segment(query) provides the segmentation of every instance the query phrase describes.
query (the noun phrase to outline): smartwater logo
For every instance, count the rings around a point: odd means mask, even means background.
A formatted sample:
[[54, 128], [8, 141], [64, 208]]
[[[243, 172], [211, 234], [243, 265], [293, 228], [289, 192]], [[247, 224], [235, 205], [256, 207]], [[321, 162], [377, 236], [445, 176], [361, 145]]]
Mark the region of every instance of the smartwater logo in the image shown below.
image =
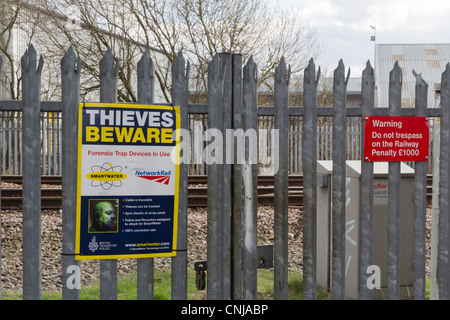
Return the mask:
[[171, 170], [167, 171], [163, 170], [153, 171], [140, 170], [136, 170], [135, 175], [137, 177], [149, 180], [167, 185], [169, 184], [171, 175]]
[[[100, 187], [104, 189], [104, 190], [108, 190], [112, 187], [122, 187], [122, 180], [126, 179], [127, 175], [124, 173], [122, 173], [122, 166], [113, 166], [112, 163], [106, 162], [102, 165], [94, 165], [90, 168], [92, 172], [86, 175], [87, 179], [91, 180], [91, 187]], [[89, 149], [88, 154], [92, 151]]]

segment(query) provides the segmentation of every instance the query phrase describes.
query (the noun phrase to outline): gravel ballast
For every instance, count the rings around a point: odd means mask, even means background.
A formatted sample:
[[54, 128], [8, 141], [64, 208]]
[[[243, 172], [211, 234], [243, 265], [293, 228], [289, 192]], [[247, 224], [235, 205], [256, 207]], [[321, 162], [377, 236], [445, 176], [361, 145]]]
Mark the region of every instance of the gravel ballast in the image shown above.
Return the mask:
[[[22, 286], [22, 211], [3, 210], [1, 216], [1, 270], [2, 290], [21, 290]], [[41, 253], [42, 291], [52, 291], [61, 290], [62, 285], [61, 274], [62, 215], [60, 210], [44, 210], [41, 216]], [[207, 232], [207, 213], [206, 208], [189, 208], [188, 215], [188, 266], [192, 268], [195, 261], [207, 259], [207, 246], [206, 242]], [[301, 208], [291, 207], [288, 214], [288, 269], [302, 271], [302, 212]], [[274, 237], [273, 222], [273, 206], [258, 206], [258, 245], [273, 244]], [[100, 264], [98, 260], [86, 260], [80, 261], [81, 279], [82, 287], [99, 278], [100, 270]], [[133, 272], [137, 269], [136, 259], [120, 259], [118, 263], [118, 275]], [[429, 273], [431, 210], [427, 210], [427, 275]], [[170, 269], [171, 263], [171, 258], [154, 258], [155, 268]]]

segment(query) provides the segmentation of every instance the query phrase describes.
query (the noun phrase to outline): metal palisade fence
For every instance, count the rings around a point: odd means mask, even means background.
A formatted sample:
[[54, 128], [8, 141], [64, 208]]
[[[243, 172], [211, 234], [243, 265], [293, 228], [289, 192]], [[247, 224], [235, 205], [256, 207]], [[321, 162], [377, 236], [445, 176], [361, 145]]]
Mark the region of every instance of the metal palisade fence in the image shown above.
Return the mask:
[[[275, 72], [274, 107], [258, 107], [257, 66], [251, 57], [244, 67], [240, 54], [221, 53], [214, 57], [208, 68], [208, 104], [189, 104], [188, 99], [189, 67], [181, 53], [172, 64], [172, 104], [181, 107], [181, 129], [190, 129], [189, 120], [191, 115], [207, 115], [208, 129], [217, 129], [224, 142], [229, 129], [238, 138], [259, 130], [258, 117], [272, 117], [276, 134], [271, 147], [272, 164], [276, 163], [274, 206], [274, 299], [287, 299], [288, 282], [288, 189], [290, 120], [302, 121], [301, 139], [297, 138], [295, 144], [300, 144], [303, 178], [303, 228], [295, 231], [303, 234], [303, 273], [303, 299], [315, 299], [317, 292], [317, 203], [318, 117], [332, 118], [332, 189], [331, 290], [333, 299], [345, 299], [346, 184], [347, 134], [349, 118], [360, 119], [374, 115], [441, 117], [439, 177], [440, 194], [439, 201], [439, 299], [450, 298], [448, 252], [449, 204], [450, 100], [450, 66], [442, 75], [440, 109], [426, 107], [427, 83], [416, 74], [416, 108], [401, 109], [402, 71], [396, 63], [391, 71], [389, 89], [389, 108], [374, 108], [375, 85], [373, 69], [369, 62], [362, 75], [362, 108], [346, 108], [346, 88], [349, 75], [341, 59], [334, 73], [333, 108], [317, 107], [317, 92], [320, 73], [312, 59], [304, 72], [303, 107], [288, 106], [290, 72], [283, 57]], [[41, 56], [38, 62], [35, 48], [31, 45], [22, 58], [23, 101], [0, 101], [0, 111], [21, 113], [21, 163], [23, 179], [23, 299], [41, 299], [41, 210], [40, 183], [42, 162], [42, 113], [61, 113], [61, 141], [62, 193], [62, 267], [63, 299], [80, 299], [80, 289], [65, 285], [74, 267], [80, 267], [75, 257], [75, 235], [77, 176], [77, 127], [80, 86], [81, 60], [70, 47], [61, 61], [62, 101], [40, 101], [41, 72], [44, 62]], [[221, 156], [222, 162], [205, 159], [208, 176], [207, 241], [207, 299], [257, 299], [257, 193], [258, 163], [252, 160], [254, 150], [247, 141], [242, 163], [236, 146], [215, 149], [216, 160]], [[367, 287], [368, 267], [374, 264], [373, 243], [373, 162], [362, 161], [361, 165], [359, 262], [360, 299], [373, 299], [373, 290]], [[392, 161], [389, 165], [387, 252], [387, 290], [389, 299], [399, 299], [400, 258], [400, 163]], [[426, 215], [427, 162], [416, 162], [414, 166], [414, 299], [425, 299]], [[180, 174], [177, 256], [172, 258], [172, 299], [187, 300], [188, 243], [187, 238], [187, 203], [189, 155], [183, 153]], [[100, 102], [116, 102], [118, 62], [108, 49], [100, 63]], [[138, 103], [153, 104], [154, 68], [148, 53], [144, 53], [138, 65]], [[100, 265], [100, 299], [117, 299], [117, 260], [101, 260]], [[138, 259], [137, 273], [138, 299], [153, 299], [153, 258]], [[362, 159], [364, 121], [360, 121], [359, 140]]]

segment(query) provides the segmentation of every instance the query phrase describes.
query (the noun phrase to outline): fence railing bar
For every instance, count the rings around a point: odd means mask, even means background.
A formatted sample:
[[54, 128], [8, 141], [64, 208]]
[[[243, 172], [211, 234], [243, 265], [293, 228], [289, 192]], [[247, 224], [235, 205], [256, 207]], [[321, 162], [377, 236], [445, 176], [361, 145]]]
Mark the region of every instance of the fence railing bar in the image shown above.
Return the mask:
[[46, 120], [47, 130], [46, 134], [47, 142], [46, 140], [47, 145], [47, 149], [45, 150], [47, 154], [45, 156], [43, 153], [43, 157], [47, 156], [47, 170], [46, 168], [47, 175], [51, 175], [51, 155], [52, 137], [52, 129], [50, 116], [48, 112], [46, 114]]
[[274, 188], [275, 192], [274, 197], [274, 298], [277, 300], [287, 300], [288, 256], [288, 157], [287, 142], [288, 138], [288, 103], [289, 93], [288, 93], [290, 77], [290, 66], [288, 73], [286, 70], [286, 65], [283, 57], [275, 71], [275, 116], [274, 120], [275, 128], [279, 133], [279, 152], [275, 154], [275, 158], [278, 156], [278, 161], [274, 159], [278, 164], [278, 170], [274, 174]]
[[[360, 256], [359, 283], [360, 293], [359, 298], [362, 300], [369, 300], [373, 299], [373, 291], [367, 287], [368, 274], [367, 271], [369, 266], [373, 265], [373, 202], [373, 162], [368, 162], [363, 160], [364, 154], [364, 135], [361, 135], [361, 174], [360, 212], [360, 227], [359, 231], [360, 237]], [[375, 81], [373, 68], [368, 61], [362, 76], [362, 105], [363, 119], [361, 122], [361, 132], [364, 132], [365, 116], [372, 116], [374, 108], [374, 99]]]
[[40, 170], [35, 170], [41, 166], [40, 149], [40, 145], [39, 140], [35, 138], [40, 136], [40, 118], [39, 113], [41, 74], [44, 61], [41, 55], [38, 66], [36, 70], [36, 52], [32, 44], [23, 56], [21, 61], [23, 88], [23, 114], [22, 118], [23, 126], [23, 139], [22, 144], [23, 166], [23, 191], [22, 189], [23, 208], [23, 300], [40, 300], [41, 296], [41, 211], [40, 186], [41, 176]]
[[[2, 116], [2, 117], [1, 139], [2, 143], [2, 174], [4, 174], [6, 172], [10, 173], [10, 169], [8, 168], [7, 167], [7, 161], [6, 163], [7, 158], [6, 153], [7, 150], [6, 145], [6, 138], [7, 130], [5, 130], [6, 124], [6, 122], [4, 118], [4, 113]], [[8, 160], [8, 167], [10, 167], [10, 163]]]
[[297, 126], [296, 131], [296, 141], [297, 143], [295, 145], [295, 157], [294, 161], [295, 169], [294, 171], [291, 171], [296, 174], [300, 174], [302, 172], [300, 166], [300, 156], [301, 158], [300, 150], [302, 150], [302, 127], [298, 119], [296, 125]]
[[1, 101], [0, 102], [0, 110], [3, 111], [22, 111], [23, 101], [21, 100], [3, 100]]
[[[61, 170], [62, 172], [62, 122], [61, 117], [62, 117], [61, 113], [60, 113], [57, 119], [57, 139], [55, 139], [55, 152], [54, 157], [55, 161], [54, 166], [55, 170], [54, 174], [57, 175], [62, 175]], [[57, 167], [60, 170], [56, 170]]]
[[438, 272], [439, 300], [446, 300], [450, 298], [449, 290], [450, 289], [448, 276], [449, 262], [448, 260], [449, 254], [448, 250], [449, 246], [448, 240], [449, 216], [449, 183], [450, 139], [450, 64], [447, 64], [445, 70], [442, 74], [441, 83], [441, 109], [442, 113], [440, 129], [440, 143], [439, 176], [439, 251]]
[[[15, 150], [16, 154], [14, 156], [14, 165], [15, 165], [14, 169], [14, 173], [17, 174], [21, 174], [22, 170], [22, 162], [18, 155], [19, 146], [15, 145]], [[16, 127], [17, 129], [14, 136], [22, 141], [22, 125], [18, 123]]]
[[[317, 207], [316, 199], [317, 195], [317, 177], [316, 179], [317, 166], [317, 86], [320, 75], [320, 67], [316, 79], [315, 65], [312, 58], [304, 72], [304, 109], [302, 143], [302, 161], [304, 170], [303, 179], [303, 298], [306, 300], [312, 300], [316, 299], [317, 290], [316, 285], [316, 235]], [[323, 139], [322, 141], [322, 153], [323, 151]]]
[[10, 151], [9, 154], [10, 159], [13, 156], [11, 151], [11, 147], [12, 135], [10, 134], [12, 126], [11, 122], [9, 121], [7, 125], [7, 129], [9, 133], [7, 139], [8, 147]]
[[[49, 131], [47, 125], [47, 131], [46, 129], [46, 125], [44, 119], [45, 115], [45, 113], [43, 118], [41, 118], [40, 128], [42, 140], [42, 168], [40, 169], [42, 175], [48, 175], [47, 170], [46, 172], [47, 162], [46, 151], [48, 147], [47, 145], [48, 143]], [[47, 124], [48, 122], [48, 117], [47, 119]]]
[[52, 160], [52, 174], [55, 175], [57, 174], [57, 164], [56, 164], [58, 152], [57, 147], [60, 144], [58, 143], [60, 131], [59, 130], [59, 118], [56, 113], [53, 112], [52, 115], [52, 148], [51, 152]]
[[346, 179], [346, 134], [347, 130], [346, 97], [346, 89], [349, 73], [345, 79], [345, 69], [342, 58], [334, 72], [333, 91], [333, 111], [334, 109], [332, 148], [333, 148], [332, 159], [333, 163], [332, 186], [332, 285], [332, 296], [334, 300], [341, 300], [345, 299], [345, 227]]
[[[152, 104], [154, 96], [154, 69], [153, 62], [149, 55], [148, 51], [145, 51], [138, 63], [137, 67], [138, 95], [138, 104]], [[154, 296], [154, 258], [141, 258], [137, 260], [137, 300], [152, 300]]]
[[79, 268], [79, 261], [75, 260], [76, 216], [77, 173], [78, 159], [78, 139], [74, 139], [78, 134], [78, 115], [80, 84], [81, 68], [81, 60], [79, 56], [75, 65], [75, 53], [71, 46], [64, 56], [61, 61], [62, 101], [62, 190], [62, 295], [64, 300], [80, 300], [80, 288], [73, 284], [70, 288], [67, 284], [68, 278], [76, 271], [72, 268]]
[[[100, 102], [106, 102], [113, 103], [116, 101], [117, 93], [117, 84], [119, 65], [118, 59], [116, 59], [114, 66], [114, 58], [110, 49], [108, 49], [100, 61], [99, 68], [100, 66]], [[100, 300], [117, 300], [117, 259], [108, 259], [106, 260], [100, 260]]]
[[[22, 100], [4, 100], [0, 102], [0, 111], [22, 111]], [[41, 101], [41, 112], [61, 112], [61, 101]], [[188, 103], [188, 114], [208, 114], [208, 104], [196, 104]], [[273, 106], [258, 106], [257, 111], [259, 116], [274, 116], [275, 111]], [[304, 112], [304, 106], [288, 106], [289, 116], [303, 116]], [[347, 107], [347, 117], [362, 117], [362, 111], [360, 107]], [[328, 116], [332, 117], [333, 115], [332, 107], [317, 107], [317, 113], [319, 117], [324, 116]], [[427, 108], [425, 116], [432, 117], [441, 117], [441, 108]], [[374, 108], [374, 116], [389, 116], [389, 108]], [[415, 112], [414, 108], [401, 108], [401, 116], [414, 116]], [[160, 105], [170, 105], [166, 103], [157, 103]]]
[[[0, 103], [0, 111], [22, 111], [23, 105], [23, 101], [21, 100], [1, 100]], [[43, 100], [45, 101], [40, 101], [40, 108], [41, 112], [60, 112], [62, 107], [61, 106], [61, 101], [47, 101]]]
[[[426, 256], [426, 223], [427, 189], [427, 162], [415, 162], [414, 167], [415, 174], [414, 179], [414, 265], [414, 282], [413, 286], [414, 290], [413, 298], [417, 300], [425, 300], [425, 284], [426, 270], [425, 266]], [[427, 100], [428, 84], [423, 80], [421, 75], [418, 75], [413, 71], [416, 78], [415, 101], [416, 116], [421, 117], [425, 116], [427, 105]]]
[[[172, 258], [172, 290], [171, 292], [173, 300], [187, 300], [187, 221], [188, 199], [187, 195], [188, 185], [188, 163], [180, 162], [179, 181], [179, 196], [177, 248], [178, 252], [176, 257]], [[174, 106], [180, 106], [180, 123], [181, 129], [188, 129], [188, 111], [187, 107], [188, 101], [189, 65], [185, 66], [185, 59], [181, 52], [175, 60], [172, 66], [172, 102]], [[190, 150], [183, 150], [182, 153], [188, 153]]]
[[[388, 191], [388, 245], [387, 260], [388, 280], [387, 284], [388, 288], [388, 299], [392, 300], [399, 299], [400, 295], [400, 259], [399, 257], [400, 251], [400, 180], [401, 176], [400, 171], [400, 162], [389, 162]], [[389, 86], [389, 116], [401, 116], [401, 99], [402, 77], [402, 72], [397, 61], [390, 73]]]

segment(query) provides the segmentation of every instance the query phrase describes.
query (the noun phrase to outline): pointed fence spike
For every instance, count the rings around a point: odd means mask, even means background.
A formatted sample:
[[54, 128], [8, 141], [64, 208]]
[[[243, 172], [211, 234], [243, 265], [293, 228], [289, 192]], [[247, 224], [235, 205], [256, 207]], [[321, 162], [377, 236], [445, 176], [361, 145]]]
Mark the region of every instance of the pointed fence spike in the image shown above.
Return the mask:
[[183, 75], [184, 78], [188, 78], [189, 76], [190, 68], [190, 64], [188, 60], [187, 65], [183, 54], [181, 50], [180, 51], [172, 64], [172, 69], [174, 70], [178, 70], [177, 75]]
[[286, 84], [289, 84], [290, 74], [290, 65], [288, 70], [286, 70], [286, 63], [284, 57], [282, 57], [278, 66], [276, 67], [275, 72], [275, 81], [282, 81]]
[[291, 67], [289, 64], [288, 71], [286, 82], [289, 86], [290, 83], [291, 76], [292, 70], [291, 72]]
[[[367, 83], [369, 85], [375, 84], [374, 83], [374, 70], [370, 63], [369, 59], [366, 64], [366, 68], [363, 70], [362, 75], [362, 79], [363, 83]], [[370, 81], [370, 84], [369, 83]]]
[[316, 83], [317, 85], [320, 79], [321, 73], [321, 67], [319, 66], [316, 78]]
[[66, 52], [64, 56], [65, 57], [75, 58], [75, 52], [72, 46], [69, 46], [69, 47]]
[[190, 63], [188, 60], [186, 67], [186, 69], [185, 78], [188, 79], [190, 75]]
[[113, 55], [110, 49], [108, 47], [103, 56], [100, 60], [100, 65], [112, 64], [114, 59]]
[[116, 78], [117, 78], [119, 74], [120, 66], [119, 58], [117, 57], [115, 60], [115, 65], [114, 74]]
[[82, 60], [80, 56], [81, 55], [77, 55], [77, 64], [76, 71], [78, 75], [80, 75], [82, 67]]
[[41, 54], [40, 57], [38, 67], [36, 71], [39, 74], [41, 74], [43, 68], [44, 62], [43, 56]]
[[258, 75], [257, 74], [257, 66], [253, 58], [253, 56], [250, 56], [248, 60], [246, 65], [244, 67], [244, 73], [245, 71], [248, 75], [248, 78], [253, 80], [257, 80]]
[[389, 81], [394, 83], [401, 84], [402, 80], [402, 71], [399, 65], [399, 64], [397, 60], [394, 64], [394, 66], [390, 73], [389, 80]]
[[138, 62], [137, 67], [138, 65], [138, 70], [146, 69], [150, 69], [150, 71], [153, 67], [153, 62], [147, 50], [142, 54], [142, 55], [140, 60]]
[[220, 59], [219, 54], [215, 54], [213, 58], [208, 67], [209, 78], [214, 81], [218, 77], [220, 77], [220, 73], [219, 75], [220, 69]]
[[36, 56], [36, 51], [34, 45], [31, 43], [29, 46], [28, 51], [30, 55], [32, 55]]
[[349, 84], [348, 83], [349, 77], [350, 79], [351, 70], [349, 67], [347, 75], [345, 82], [345, 85]]

